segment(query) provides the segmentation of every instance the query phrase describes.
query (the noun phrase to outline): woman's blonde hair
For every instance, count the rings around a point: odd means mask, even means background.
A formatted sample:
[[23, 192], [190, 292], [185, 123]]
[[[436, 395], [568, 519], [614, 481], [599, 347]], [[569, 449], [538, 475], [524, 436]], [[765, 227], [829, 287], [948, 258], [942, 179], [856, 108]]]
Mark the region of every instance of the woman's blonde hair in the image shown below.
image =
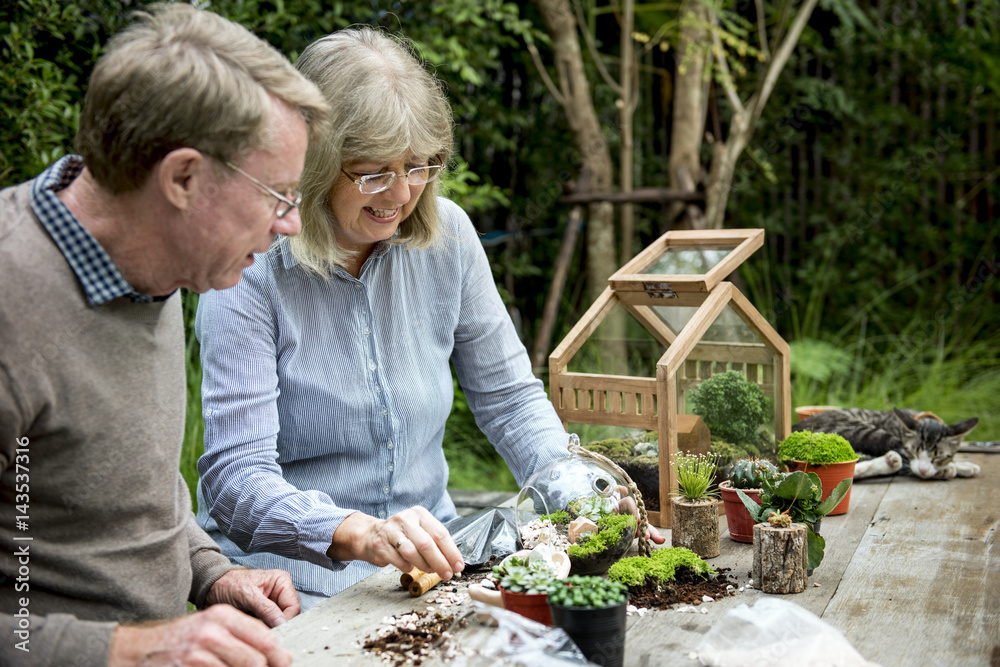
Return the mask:
[[[307, 46], [295, 66], [323, 92], [332, 110], [331, 121], [326, 134], [310, 144], [301, 181], [302, 203], [300, 208], [302, 232], [288, 241], [292, 254], [303, 267], [326, 277], [332, 276], [336, 265], [343, 263], [350, 255], [336, 240], [333, 225], [334, 219], [329, 202], [334, 183], [340, 177], [342, 165], [355, 161], [393, 162], [410, 155], [429, 158], [429, 163], [446, 165], [451, 156], [453, 119], [450, 106], [440, 82], [425, 69], [406, 42], [369, 27], [341, 30]], [[439, 225], [436, 197], [438, 180], [427, 185], [413, 210], [391, 242], [423, 248], [433, 245], [439, 237]]]
[[322, 133], [329, 109], [317, 87], [298, 72], [283, 55], [244, 28], [213, 13], [184, 4], [160, 5], [135, 14], [136, 21], [109, 41], [108, 50], [94, 69], [85, 99], [75, 146], [98, 183], [115, 195], [140, 188], [157, 162], [175, 148], [192, 147], [221, 160], [240, 161], [239, 154], [267, 148], [273, 139], [267, 131], [272, 95], [300, 113], [309, 126], [311, 135]]

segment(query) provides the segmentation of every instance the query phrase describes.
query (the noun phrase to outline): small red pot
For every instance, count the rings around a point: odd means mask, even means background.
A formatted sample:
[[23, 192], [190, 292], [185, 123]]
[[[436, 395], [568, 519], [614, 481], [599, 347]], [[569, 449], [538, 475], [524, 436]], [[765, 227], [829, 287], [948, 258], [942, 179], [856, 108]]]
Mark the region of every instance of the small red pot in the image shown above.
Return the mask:
[[501, 586], [500, 590], [504, 608], [545, 625], [552, 626], [551, 612], [547, 602], [547, 594], [543, 593], [539, 594], [519, 593], [506, 591]]
[[[809, 464], [801, 461], [784, 461], [790, 471], [800, 470], [804, 472], [815, 472], [820, 478], [823, 490], [821, 499], [825, 500], [836, 486], [844, 479], [853, 478], [857, 459], [852, 461], [820, 465]], [[848, 510], [853, 483], [844, 498], [828, 515], [834, 515], [845, 514]]]
[[[719, 488], [725, 508], [725, 512], [730, 537], [736, 542], [753, 543], [753, 530], [754, 522], [750, 514], [737, 493], [736, 489], [732, 488], [731, 484], [728, 480], [719, 484]], [[745, 489], [742, 491], [759, 505], [760, 501], [759, 495], [762, 489]]]

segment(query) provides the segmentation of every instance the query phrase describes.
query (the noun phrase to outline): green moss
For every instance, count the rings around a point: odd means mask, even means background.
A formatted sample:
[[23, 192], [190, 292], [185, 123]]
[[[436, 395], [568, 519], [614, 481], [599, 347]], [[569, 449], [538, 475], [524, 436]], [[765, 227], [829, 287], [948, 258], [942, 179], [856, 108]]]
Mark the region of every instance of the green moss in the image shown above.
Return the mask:
[[712, 438], [711, 443], [711, 451], [715, 453], [719, 456], [719, 466], [722, 467], [734, 461], [744, 458], [759, 456], [760, 452], [757, 448], [752, 445], [747, 444], [741, 445], [736, 445], [720, 439]]
[[582, 543], [568, 546], [567, 554], [572, 558], [584, 558], [591, 554], [604, 552], [608, 549], [616, 546], [621, 542], [624, 531], [628, 529], [633, 529], [636, 525], [636, 518], [630, 514], [610, 514], [600, 518], [597, 522], [598, 532], [589, 539]]
[[551, 514], [540, 516], [540, 521], [548, 520], [557, 525], [564, 524], [568, 524], [570, 521], [569, 513], [561, 510]]
[[626, 438], [624, 439], [609, 439], [592, 442], [586, 445], [586, 449], [596, 453], [601, 454], [609, 458], [618, 460], [632, 457], [634, 445], [639, 441], [633, 438]]
[[673, 580], [678, 568], [687, 568], [705, 576], [716, 571], [693, 552], [682, 547], [660, 549], [653, 551], [650, 557], [639, 556], [626, 558], [613, 564], [608, 571], [609, 578], [631, 586], [639, 586], [651, 581], [661, 584]]
[[836, 434], [818, 433], [807, 431], [797, 431], [790, 434], [779, 446], [779, 459], [783, 461], [792, 460], [803, 461], [814, 464], [835, 463], [854, 460], [858, 457], [849, 442], [841, 436]]

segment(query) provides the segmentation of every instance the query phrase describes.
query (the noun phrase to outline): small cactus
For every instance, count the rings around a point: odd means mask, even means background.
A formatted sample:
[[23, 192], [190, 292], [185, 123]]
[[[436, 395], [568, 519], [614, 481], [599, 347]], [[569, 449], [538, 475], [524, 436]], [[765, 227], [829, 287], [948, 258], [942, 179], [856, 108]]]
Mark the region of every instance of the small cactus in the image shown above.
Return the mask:
[[792, 522], [790, 514], [783, 512], [771, 514], [768, 518], [768, 523], [774, 527], [778, 527], [787, 528], [791, 526]]
[[774, 464], [764, 459], [742, 459], [735, 462], [731, 467], [728, 478], [733, 488], [744, 489], [756, 489], [763, 488], [763, 479], [772, 479], [779, 474]]

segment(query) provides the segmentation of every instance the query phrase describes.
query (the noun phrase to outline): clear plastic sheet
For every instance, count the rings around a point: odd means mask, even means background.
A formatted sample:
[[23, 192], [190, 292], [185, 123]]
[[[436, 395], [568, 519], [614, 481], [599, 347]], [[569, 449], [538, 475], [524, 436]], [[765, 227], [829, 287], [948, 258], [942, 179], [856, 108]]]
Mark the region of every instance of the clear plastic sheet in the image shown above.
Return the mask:
[[472, 514], [452, 520], [446, 526], [460, 552], [467, 567], [480, 567], [486, 565], [498, 564], [501, 559], [517, 551], [518, 535], [513, 509], [487, 508]]
[[485, 605], [476, 602], [474, 611], [479, 615], [489, 615], [495, 619], [498, 626], [489, 639], [479, 652], [479, 656], [492, 659], [491, 665], [538, 667], [560, 667], [590, 665], [579, 649], [562, 629], [550, 627], [504, 609]]
[[695, 652], [701, 664], [712, 667], [759, 667], [764, 664], [773, 667], [878, 667], [859, 654], [839, 631], [812, 613], [798, 605], [779, 598], [768, 597], [760, 600], [752, 607], [742, 604], [728, 611], [702, 639]]

